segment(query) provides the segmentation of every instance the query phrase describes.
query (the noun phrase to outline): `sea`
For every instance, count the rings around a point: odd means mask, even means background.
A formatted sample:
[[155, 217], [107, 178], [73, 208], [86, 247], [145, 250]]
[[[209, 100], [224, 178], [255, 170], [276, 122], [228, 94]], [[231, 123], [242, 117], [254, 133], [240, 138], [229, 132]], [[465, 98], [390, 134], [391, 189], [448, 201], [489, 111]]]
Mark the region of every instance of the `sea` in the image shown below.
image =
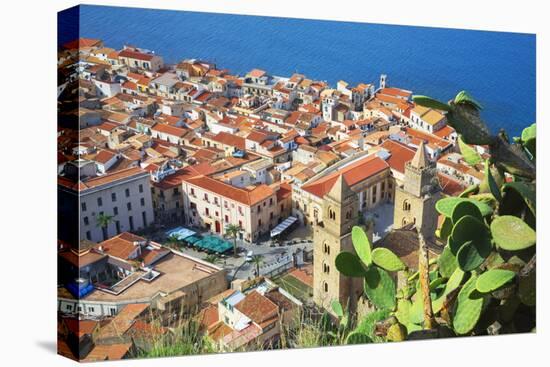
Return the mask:
[[193, 58], [211, 61], [235, 74], [243, 75], [254, 68], [260, 68], [273, 75], [288, 76], [297, 72], [313, 79], [326, 81], [334, 86], [339, 79], [351, 83], [373, 83], [378, 86], [381, 73], [387, 75], [387, 84], [446, 101], [452, 98], [461, 90], [466, 90], [483, 105], [482, 116], [494, 134], [503, 127], [511, 137], [521, 134], [522, 129], [536, 121], [536, 34], [527, 34], [363, 23], [191, 12], [102, 6], [82, 5], [59, 14], [59, 43], [63, 44], [78, 34], [82, 37], [102, 39], [106, 46], [118, 49], [127, 44], [152, 50], [163, 57], [166, 63], [176, 63], [182, 59]]

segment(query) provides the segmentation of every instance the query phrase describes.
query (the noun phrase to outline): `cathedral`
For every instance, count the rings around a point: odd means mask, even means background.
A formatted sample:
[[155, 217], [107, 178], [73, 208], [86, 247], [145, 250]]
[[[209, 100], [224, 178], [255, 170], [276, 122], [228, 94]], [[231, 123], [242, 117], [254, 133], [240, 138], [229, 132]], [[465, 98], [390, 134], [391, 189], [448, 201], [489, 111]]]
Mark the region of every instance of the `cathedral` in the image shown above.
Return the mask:
[[358, 223], [358, 205], [357, 194], [352, 191], [341, 174], [324, 198], [322, 208], [322, 215], [323, 221], [314, 227], [314, 302], [330, 312], [332, 301], [337, 300], [345, 307], [354, 310], [358, 299], [362, 292], [363, 283], [362, 279], [345, 277], [335, 267], [336, 256], [343, 251], [355, 253], [351, 236], [351, 228]]
[[440, 187], [437, 178], [437, 174], [435, 163], [427, 159], [423, 141], [419, 146], [412, 160], [406, 163], [404, 184], [400, 187], [396, 187], [394, 213], [394, 229], [402, 228], [412, 223], [417, 230], [422, 233], [427, 240], [433, 239], [435, 231], [437, 227], [438, 214], [435, 209], [435, 204], [441, 197]]

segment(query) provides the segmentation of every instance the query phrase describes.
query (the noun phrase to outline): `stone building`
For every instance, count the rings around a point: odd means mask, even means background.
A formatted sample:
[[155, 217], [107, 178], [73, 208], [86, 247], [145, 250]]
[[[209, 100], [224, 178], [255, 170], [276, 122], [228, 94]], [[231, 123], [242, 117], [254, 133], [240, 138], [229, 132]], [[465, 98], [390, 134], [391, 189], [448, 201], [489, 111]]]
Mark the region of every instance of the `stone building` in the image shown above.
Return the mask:
[[395, 198], [394, 219], [394, 229], [401, 228], [412, 223], [423, 234], [426, 239], [433, 239], [437, 224], [438, 215], [435, 209], [435, 205], [441, 196], [441, 193], [434, 163], [428, 160], [423, 143], [421, 143], [412, 160], [406, 163], [405, 168], [405, 177], [404, 184], [396, 188]]
[[352, 310], [356, 309], [357, 301], [362, 291], [362, 279], [345, 277], [335, 267], [336, 256], [343, 251], [355, 253], [351, 236], [351, 230], [358, 220], [358, 206], [357, 195], [351, 189], [342, 175], [340, 175], [328, 193], [324, 197], [322, 212], [323, 221], [318, 223], [315, 227], [314, 232], [314, 302], [332, 313], [330, 305], [333, 300], [338, 300], [342, 305], [347, 306]]

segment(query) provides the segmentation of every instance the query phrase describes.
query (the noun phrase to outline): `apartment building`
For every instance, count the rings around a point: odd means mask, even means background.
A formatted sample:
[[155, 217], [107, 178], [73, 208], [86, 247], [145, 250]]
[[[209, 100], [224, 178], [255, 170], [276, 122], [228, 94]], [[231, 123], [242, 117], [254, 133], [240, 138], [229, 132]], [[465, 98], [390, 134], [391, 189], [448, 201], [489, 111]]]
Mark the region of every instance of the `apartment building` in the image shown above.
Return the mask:
[[[154, 220], [149, 173], [138, 167], [133, 167], [98, 176], [83, 177], [76, 183], [67, 179], [59, 180], [60, 194], [60, 200], [66, 199], [78, 202], [77, 214], [79, 219], [79, 238], [96, 242], [100, 242], [125, 231], [134, 231], [142, 229], [150, 225]], [[112, 217], [106, 226], [100, 226], [98, 219], [102, 215]]]
[[230, 224], [237, 225], [243, 229], [239, 238], [249, 241], [255, 241], [260, 235], [268, 232], [279, 223], [280, 211], [277, 200], [277, 192], [271, 187], [264, 184], [239, 188], [207, 176], [202, 175], [183, 180], [184, 201], [186, 217], [186, 223], [191, 226], [198, 226], [219, 234], [224, 234], [226, 227]]

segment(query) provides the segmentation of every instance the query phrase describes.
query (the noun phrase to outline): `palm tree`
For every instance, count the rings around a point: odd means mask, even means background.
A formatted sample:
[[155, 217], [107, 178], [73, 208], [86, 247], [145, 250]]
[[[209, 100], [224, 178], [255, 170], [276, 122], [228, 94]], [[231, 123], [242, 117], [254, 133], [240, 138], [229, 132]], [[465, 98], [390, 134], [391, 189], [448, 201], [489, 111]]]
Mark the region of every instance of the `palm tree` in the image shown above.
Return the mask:
[[221, 258], [217, 255], [215, 254], [211, 254], [206, 256], [202, 259], [205, 261], [215, 265], [221, 263]]
[[264, 262], [264, 256], [262, 255], [253, 255], [250, 262], [255, 265], [256, 269], [256, 276], [259, 276], [260, 274], [260, 267]]
[[112, 223], [114, 216], [109, 215], [104, 213], [101, 213], [96, 216], [96, 226], [102, 228], [103, 235], [103, 239], [106, 240], [108, 236], [107, 229], [110, 223]]
[[237, 256], [237, 237], [241, 230], [240, 226], [233, 224], [229, 224], [226, 228], [226, 234], [232, 237], [233, 239], [233, 248], [234, 256]]
[[168, 238], [167, 240], [167, 244], [171, 247], [179, 247], [180, 242], [179, 237], [177, 234], [171, 234]]

